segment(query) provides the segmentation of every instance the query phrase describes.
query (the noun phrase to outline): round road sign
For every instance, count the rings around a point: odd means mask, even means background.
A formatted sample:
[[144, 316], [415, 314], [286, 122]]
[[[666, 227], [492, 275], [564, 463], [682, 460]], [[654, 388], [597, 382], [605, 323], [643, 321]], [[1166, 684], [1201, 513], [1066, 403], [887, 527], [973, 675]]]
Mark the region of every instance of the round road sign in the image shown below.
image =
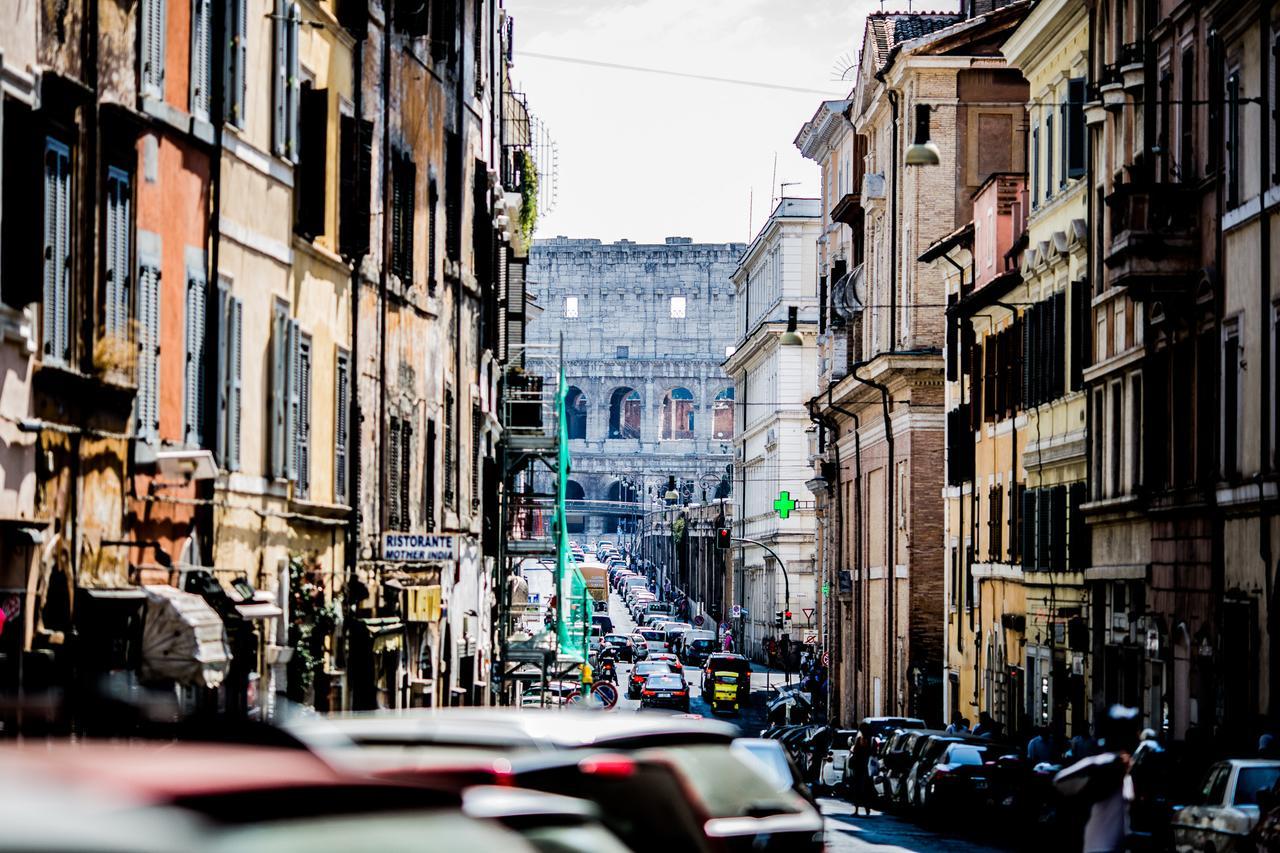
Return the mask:
[[619, 697], [617, 687], [609, 682], [599, 682], [594, 685], [592, 692], [593, 697], [598, 700], [605, 709], [611, 709], [616, 706]]

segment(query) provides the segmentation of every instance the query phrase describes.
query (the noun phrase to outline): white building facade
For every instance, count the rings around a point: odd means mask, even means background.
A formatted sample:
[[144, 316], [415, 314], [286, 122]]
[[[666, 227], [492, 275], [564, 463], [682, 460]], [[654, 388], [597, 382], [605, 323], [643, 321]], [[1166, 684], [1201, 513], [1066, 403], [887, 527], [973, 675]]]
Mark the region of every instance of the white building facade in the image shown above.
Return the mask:
[[[782, 198], [743, 256], [732, 277], [736, 290], [736, 347], [723, 366], [733, 382], [735, 406], [733, 499], [734, 537], [764, 543], [785, 563], [785, 573], [767, 549], [759, 545], [735, 543], [733, 602], [744, 614], [732, 623], [746, 654], [760, 658], [764, 640], [787, 632], [797, 644], [811, 638], [816, 647], [818, 635], [814, 502], [804, 483], [812, 477], [809, 430], [813, 427], [806, 404], [817, 392], [816, 336], [819, 307], [814, 244], [822, 231], [819, 199]], [[782, 343], [791, 309], [796, 308], [799, 345]], [[787, 586], [792, 621], [781, 632], [775, 625], [776, 612], [787, 610]]]

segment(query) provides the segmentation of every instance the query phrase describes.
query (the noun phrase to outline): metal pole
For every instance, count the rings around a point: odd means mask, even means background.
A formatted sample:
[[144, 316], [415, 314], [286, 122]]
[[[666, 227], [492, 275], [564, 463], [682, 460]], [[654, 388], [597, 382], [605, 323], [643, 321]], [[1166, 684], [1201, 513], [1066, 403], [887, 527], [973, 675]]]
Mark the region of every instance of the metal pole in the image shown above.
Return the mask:
[[[784, 612], [790, 613], [789, 577], [785, 563], [779, 555], [769, 546], [757, 540], [740, 537], [732, 537], [732, 541], [757, 545], [767, 551], [777, 562], [782, 571], [784, 579]], [[784, 656], [784, 686], [789, 677], [789, 654]]]

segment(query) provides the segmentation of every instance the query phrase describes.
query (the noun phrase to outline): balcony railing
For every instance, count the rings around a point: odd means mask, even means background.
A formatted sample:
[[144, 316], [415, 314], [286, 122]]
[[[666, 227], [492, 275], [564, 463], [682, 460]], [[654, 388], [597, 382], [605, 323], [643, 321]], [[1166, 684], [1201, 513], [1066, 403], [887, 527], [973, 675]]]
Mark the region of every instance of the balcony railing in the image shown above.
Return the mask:
[[1113, 286], [1127, 286], [1137, 291], [1151, 293], [1183, 293], [1195, 282], [1199, 268], [1199, 200], [1192, 188], [1179, 184], [1131, 183], [1118, 185], [1106, 199], [1110, 214], [1112, 240], [1105, 260]]
[[[855, 227], [861, 222], [862, 213], [861, 197], [859, 192], [851, 191], [845, 193], [837, 202], [831, 210], [831, 220]], [[860, 190], [861, 183], [859, 180], [858, 185]]]

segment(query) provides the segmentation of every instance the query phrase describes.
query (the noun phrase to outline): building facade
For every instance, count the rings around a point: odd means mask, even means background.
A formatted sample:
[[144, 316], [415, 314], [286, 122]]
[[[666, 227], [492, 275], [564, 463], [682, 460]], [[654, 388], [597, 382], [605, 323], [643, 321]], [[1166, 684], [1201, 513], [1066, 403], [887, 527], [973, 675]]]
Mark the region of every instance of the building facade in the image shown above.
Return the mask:
[[[862, 210], [840, 214], [863, 224], [853, 254], [863, 259], [829, 289], [852, 319], [843, 322], [851, 360], [845, 378], [821, 377], [812, 412], [823, 424], [822, 462], [835, 462], [837, 449], [826, 447], [825, 435], [837, 436], [839, 469], [823, 464], [817, 470], [842, 518], [839, 553], [851, 574], [847, 624], [852, 653], [837, 673], [840, 719], [876, 714], [912, 713], [936, 720], [941, 711], [944, 573], [942, 556], [943, 382], [943, 276], [933, 266], [916, 260], [926, 247], [971, 218], [971, 196], [989, 174], [1021, 167], [1021, 133], [1017, 119], [1027, 88], [999, 54], [999, 44], [1026, 12], [1021, 4], [971, 15], [871, 14], [863, 38], [858, 75], [846, 113], [854, 133], [866, 139], [858, 196], [844, 203]], [[907, 140], [899, 116], [929, 123], [942, 168], [904, 168]]]
[[[683, 502], [717, 497], [732, 463], [734, 390], [721, 365], [735, 343], [732, 275], [744, 246], [737, 244], [700, 244], [676, 236], [659, 245], [557, 237], [533, 242], [527, 276], [545, 311], [530, 328], [529, 341], [556, 344], [563, 340], [564, 368], [568, 384], [568, 434], [574, 471], [569, 485], [570, 533], [577, 535], [616, 535], [640, 509], [664, 498], [673, 477]], [[543, 377], [554, 386], [556, 377]]]
[[[777, 555], [758, 544], [742, 543], [734, 563], [736, 603], [745, 613], [736, 629], [738, 641], [749, 654], [762, 654], [762, 641], [780, 633], [774, 622], [777, 611], [791, 610], [793, 620], [781, 630], [798, 643], [809, 642], [816, 649], [823, 620], [815, 577], [815, 520], [811, 497], [804, 487], [813, 472], [809, 458], [811, 424], [805, 404], [816, 392], [816, 341], [818, 297], [812, 247], [820, 232], [819, 199], [782, 197], [743, 255], [734, 275], [737, 342], [723, 366], [732, 381], [737, 414], [733, 438], [736, 467], [733, 492], [734, 537], [761, 542]], [[801, 345], [783, 345], [780, 340], [789, 327], [789, 312], [794, 316]], [[774, 508], [779, 500], [786, 513]]]

